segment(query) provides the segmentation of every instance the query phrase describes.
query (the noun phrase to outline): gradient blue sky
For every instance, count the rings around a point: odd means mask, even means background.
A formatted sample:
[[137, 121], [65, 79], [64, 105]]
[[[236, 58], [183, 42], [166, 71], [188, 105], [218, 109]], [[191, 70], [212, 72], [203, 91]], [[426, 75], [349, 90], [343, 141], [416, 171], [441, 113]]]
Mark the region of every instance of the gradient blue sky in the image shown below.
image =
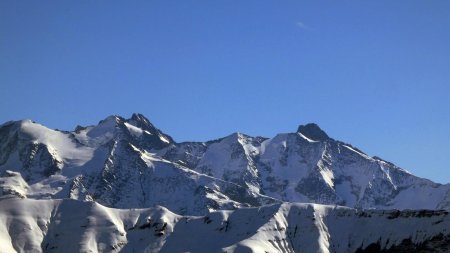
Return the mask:
[[93, 124], [111, 114], [129, 117], [133, 111], [143, 113], [158, 127], [179, 141], [213, 139], [238, 131], [252, 135], [272, 136], [280, 132], [293, 132], [301, 123], [316, 122], [332, 137], [352, 144], [371, 155], [378, 155], [418, 175], [443, 183], [450, 183], [450, 0], [306, 1], [24, 1], [2, 0], [0, 4], [0, 122], [29, 118], [52, 128], [71, 130], [78, 124], [86, 125]]

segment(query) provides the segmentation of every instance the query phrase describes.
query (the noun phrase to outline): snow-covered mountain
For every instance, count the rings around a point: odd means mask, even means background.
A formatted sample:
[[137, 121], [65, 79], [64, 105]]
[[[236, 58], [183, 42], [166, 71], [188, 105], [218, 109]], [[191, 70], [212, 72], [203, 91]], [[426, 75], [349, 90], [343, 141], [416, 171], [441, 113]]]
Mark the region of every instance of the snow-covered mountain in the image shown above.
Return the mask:
[[270, 139], [258, 137], [252, 137], [237, 133], [213, 142], [173, 144], [157, 152], [160, 156], [175, 163], [186, 164], [195, 171], [234, 183], [258, 193], [266, 195], [283, 201], [294, 202], [310, 202], [326, 204], [336, 204], [360, 208], [383, 208], [414, 209], [421, 208], [436, 209], [449, 208], [449, 193], [450, 185], [441, 185], [414, 176], [393, 164], [376, 157], [370, 157], [351, 145], [329, 138], [318, 126], [311, 124], [300, 126], [296, 133], [279, 134]]
[[245, 206], [258, 206], [264, 204], [274, 203], [279, 201], [252, 191], [239, 185], [199, 173], [183, 165], [169, 161], [159, 156], [155, 152], [173, 144], [172, 138], [158, 130], [141, 115], [135, 114], [128, 121], [120, 117], [112, 116], [101, 121], [97, 126], [79, 127], [73, 132], [65, 132], [52, 130], [31, 121], [8, 122], [0, 127], [0, 175], [0, 193], [7, 195], [13, 194], [23, 198], [45, 199], [50, 198], [69, 198], [83, 200], [93, 200], [111, 207], [126, 208], [150, 207], [156, 205], [163, 205], [173, 211], [183, 214], [198, 214], [219, 209], [232, 209]]
[[84, 202], [76, 200], [36, 200], [11, 198], [0, 201], [0, 252], [165, 252], [169, 253], [184, 252], [200, 253], [207, 252], [276, 252], [284, 253], [301, 252], [311, 253], [384, 252], [450, 252], [450, 217], [447, 211], [393, 211], [371, 210], [364, 211], [341, 207], [312, 204], [293, 204], [289, 203], [268, 205], [263, 207], [243, 208], [232, 211], [215, 211], [203, 216], [180, 216], [163, 207], [157, 207], [145, 209], [118, 209], [108, 208], [94, 202]]
[[[134, 114], [128, 119], [117, 116], [109, 116], [94, 126], [78, 127], [72, 132], [51, 129], [29, 120], [7, 122], [0, 126], [0, 253], [23, 252], [308, 252], [450, 252], [450, 218], [447, 211], [437, 209], [450, 210], [450, 184], [442, 185], [415, 176], [393, 164], [376, 157], [371, 157], [351, 145], [331, 138], [315, 124], [301, 125], [296, 132], [279, 134], [272, 138], [256, 137], [235, 133], [220, 139], [204, 142], [177, 142], [151, 124], [143, 115]], [[430, 209], [413, 211], [404, 209]]]
[[143, 115], [133, 114], [129, 120], [115, 115], [108, 117], [95, 126], [78, 127], [72, 132], [53, 130], [28, 120], [4, 123], [0, 128], [0, 193], [4, 195], [12, 194], [24, 198], [42, 199], [51, 198], [57, 199], [68, 198], [83, 200], [94, 200], [108, 207], [121, 208], [144, 208], [156, 205], [162, 205], [179, 214], [200, 215], [212, 210], [222, 210], [284, 202], [310, 202], [322, 204], [334, 204], [357, 208], [402, 209], [450, 209], [450, 185], [441, 185], [415, 176], [389, 162], [376, 157], [371, 157], [351, 145], [331, 138], [315, 124], [300, 126], [296, 132], [279, 134], [272, 138], [252, 137], [238, 132], [220, 139], [206, 142], [188, 142], [178, 143], [150, 123]]

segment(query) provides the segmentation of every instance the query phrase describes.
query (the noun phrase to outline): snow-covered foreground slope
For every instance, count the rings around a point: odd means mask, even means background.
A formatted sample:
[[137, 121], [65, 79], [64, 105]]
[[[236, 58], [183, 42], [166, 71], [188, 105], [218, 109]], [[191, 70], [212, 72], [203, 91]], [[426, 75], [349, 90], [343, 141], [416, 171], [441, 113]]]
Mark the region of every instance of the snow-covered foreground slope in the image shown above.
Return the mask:
[[0, 253], [23, 252], [229, 252], [334, 252], [338, 253], [357, 252], [396, 252], [450, 252], [450, 218], [447, 211], [383, 211], [379, 210], [363, 211], [348, 208], [313, 204], [277, 204], [256, 208], [241, 208], [234, 211], [214, 211], [205, 216], [180, 216], [162, 207], [146, 209], [118, 209], [108, 208], [94, 202], [86, 202], [74, 200], [37, 200], [13, 198], [0, 199]]
[[310, 202], [324, 204], [336, 204], [355, 208], [400, 209], [450, 209], [450, 185], [441, 185], [415, 176], [389, 162], [376, 157], [371, 157], [349, 144], [332, 139], [315, 124], [300, 126], [296, 132], [279, 134], [272, 138], [253, 137], [238, 133], [213, 141], [176, 143], [172, 138], [155, 127], [142, 115], [134, 113], [129, 120], [115, 115], [100, 121], [97, 126], [78, 127], [72, 132], [52, 130], [29, 120], [10, 122], [0, 125], [0, 195], [13, 195], [25, 198], [42, 199], [52, 198], [57, 199], [69, 198], [95, 201], [110, 207], [123, 208], [141, 208], [162, 205], [180, 214], [200, 215], [212, 210], [221, 210], [283, 202]]

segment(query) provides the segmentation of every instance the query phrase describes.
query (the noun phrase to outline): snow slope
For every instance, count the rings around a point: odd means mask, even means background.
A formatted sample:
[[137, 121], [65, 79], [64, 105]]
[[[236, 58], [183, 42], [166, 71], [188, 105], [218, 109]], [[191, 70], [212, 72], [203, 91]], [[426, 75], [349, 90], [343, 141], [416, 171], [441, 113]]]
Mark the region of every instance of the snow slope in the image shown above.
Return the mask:
[[398, 248], [412, 252], [427, 252], [431, 249], [435, 252], [448, 252], [450, 248], [450, 218], [447, 211], [360, 211], [348, 208], [313, 204], [278, 204], [252, 208], [243, 208], [232, 211], [215, 211], [203, 216], [180, 216], [162, 207], [157, 207], [146, 209], [118, 209], [108, 208], [94, 202], [85, 202], [74, 200], [38, 200], [11, 198], [0, 199], [0, 244], [2, 253], [23, 252], [190, 252], [323, 252], [363, 252], [372, 249], [385, 249], [389, 252], [399, 252]]

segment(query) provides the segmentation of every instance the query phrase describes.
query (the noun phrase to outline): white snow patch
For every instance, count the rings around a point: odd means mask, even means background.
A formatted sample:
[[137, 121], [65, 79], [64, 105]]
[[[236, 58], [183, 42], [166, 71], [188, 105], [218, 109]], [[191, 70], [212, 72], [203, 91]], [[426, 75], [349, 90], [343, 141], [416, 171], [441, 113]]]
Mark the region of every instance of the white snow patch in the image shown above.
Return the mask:
[[163, 135], [159, 135], [160, 140], [166, 143], [170, 143], [170, 141], [165, 137]]
[[309, 142], [313, 143], [318, 142], [320, 141], [315, 141], [311, 139], [310, 139], [304, 135], [299, 132], [298, 135]]
[[351, 147], [346, 145], [341, 145], [348, 149], [354, 152], [367, 159], [372, 160], [373, 160], [373, 158], [367, 155], [356, 150]]
[[334, 177], [333, 171], [332, 171], [327, 168], [325, 168], [320, 170], [320, 173], [327, 184], [332, 188], [334, 187], [334, 181], [333, 183]]
[[135, 137], [140, 137], [142, 135], [143, 131], [143, 130], [137, 127], [126, 122], [124, 123], [127, 128], [131, 134]]

